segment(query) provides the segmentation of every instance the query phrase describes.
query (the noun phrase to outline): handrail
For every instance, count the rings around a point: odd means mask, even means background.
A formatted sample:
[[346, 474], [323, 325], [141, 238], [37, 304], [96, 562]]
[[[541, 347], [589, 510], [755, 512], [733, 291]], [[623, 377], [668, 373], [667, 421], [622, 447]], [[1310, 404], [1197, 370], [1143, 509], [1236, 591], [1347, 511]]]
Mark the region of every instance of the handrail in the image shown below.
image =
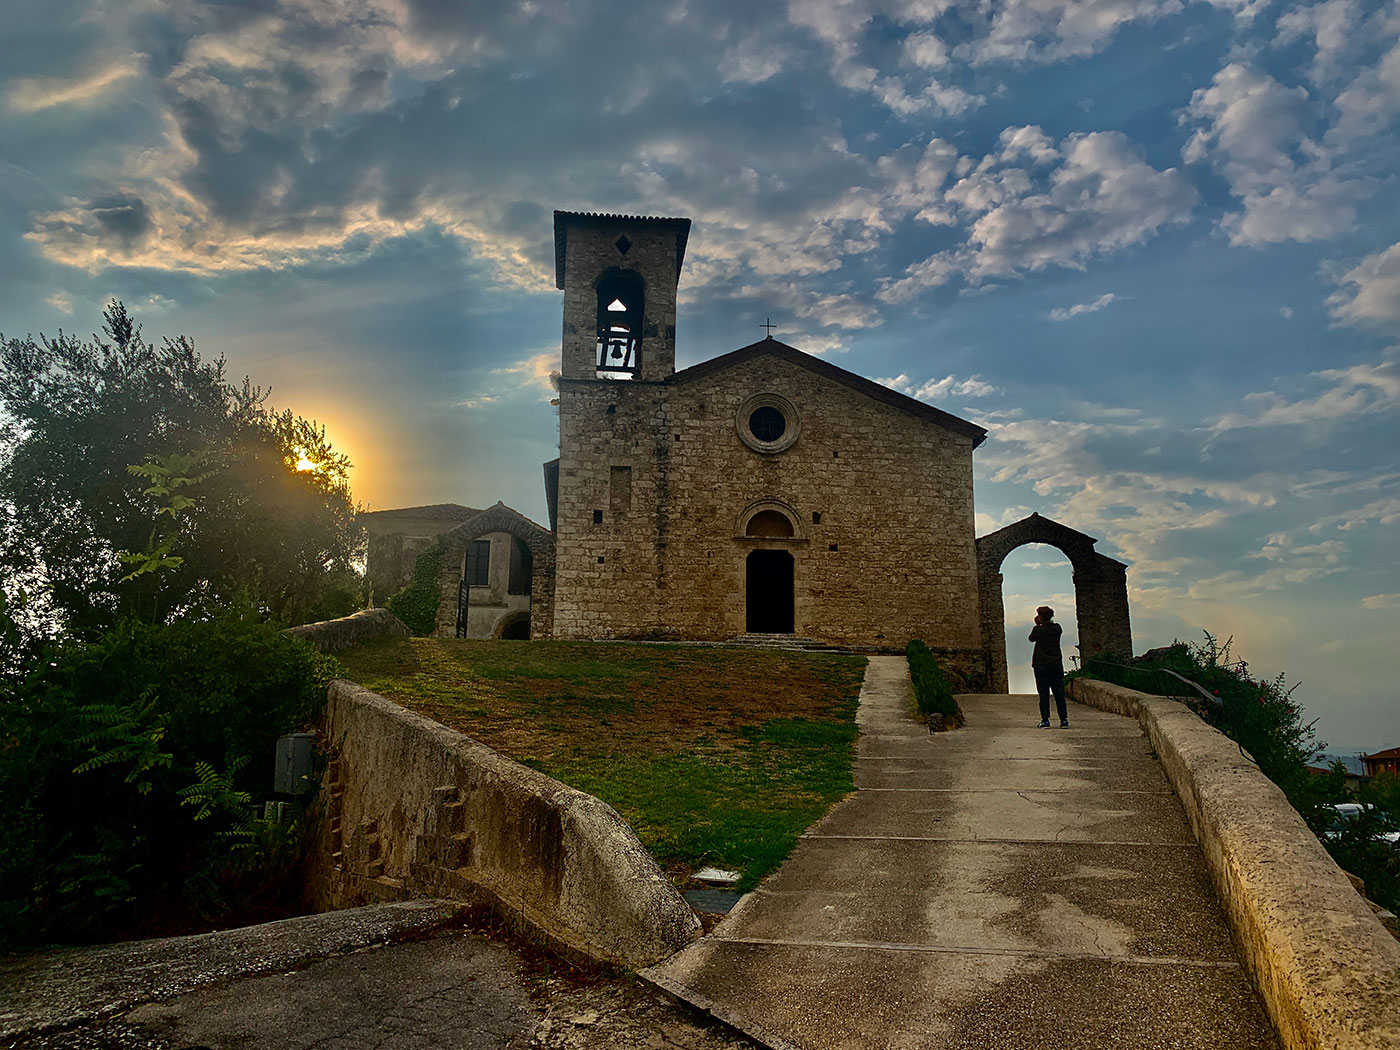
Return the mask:
[[1197, 683], [1167, 668], [1134, 666], [1098, 657], [1090, 657], [1084, 661], [1084, 669], [1091, 671], [1094, 665], [1118, 669], [1136, 674], [1161, 673], [1168, 675], [1193, 689], [1201, 698], [1212, 704], [1218, 713], [1223, 711], [1223, 701], [1220, 697], [1208, 691]]

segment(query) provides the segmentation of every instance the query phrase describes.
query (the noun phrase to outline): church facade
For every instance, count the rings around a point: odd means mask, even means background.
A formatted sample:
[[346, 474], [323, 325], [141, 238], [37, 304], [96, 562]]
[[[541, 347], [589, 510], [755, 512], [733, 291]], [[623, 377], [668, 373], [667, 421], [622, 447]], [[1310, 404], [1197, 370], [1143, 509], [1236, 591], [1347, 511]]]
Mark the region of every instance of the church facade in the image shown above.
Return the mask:
[[519, 548], [531, 638], [719, 641], [780, 635], [860, 649], [902, 650], [911, 639], [923, 639], [968, 690], [1005, 691], [1007, 678], [1000, 567], [1007, 553], [1025, 543], [1049, 543], [1067, 553], [1073, 565], [1082, 652], [1131, 653], [1124, 565], [1094, 551], [1095, 539], [1036, 514], [979, 540], [974, 535], [973, 452], [987, 436], [984, 428], [852, 373], [771, 337], [679, 371], [675, 367], [677, 291], [690, 229], [689, 219], [555, 212], [556, 283], [563, 292], [563, 327], [559, 373], [559, 458], [545, 465], [549, 529], [500, 504], [444, 533], [437, 635], [468, 637], [474, 598], [467, 583], [472, 545], [487, 534], [507, 534]]
[[675, 370], [676, 295], [690, 225], [688, 220], [555, 213], [556, 278], [565, 295], [559, 390], [560, 448], [554, 504], [556, 548], [553, 635], [565, 638], [725, 639], [753, 633], [790, 634], [843, 645], [900, 648], [912, 637], [974, 660], [981, 652], [973, 510], [972, 450], [986, 437], [984, 429], [770, 338], [683, 370]]

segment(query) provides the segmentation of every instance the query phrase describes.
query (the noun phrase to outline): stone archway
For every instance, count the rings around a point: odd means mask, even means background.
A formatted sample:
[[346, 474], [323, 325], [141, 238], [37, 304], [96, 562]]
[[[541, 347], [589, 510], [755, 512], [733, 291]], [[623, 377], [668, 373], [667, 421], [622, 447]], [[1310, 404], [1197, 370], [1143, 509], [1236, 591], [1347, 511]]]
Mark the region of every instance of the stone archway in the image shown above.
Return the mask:
[[1095, 538], [1035, 513], [1028, 517], [976, 540], [982, 636], [991, 667], [991, 692], [1007, 693], [1008, 679], [1001, 566], [1008, 553], [1027, 543], [1045, 543], [1062, 551], [1072, 564], [1080, 651], [1085, 656], [1100, 652], [1131, 656], [1132, 644], [1126, 584], [1126, 564], [1094, 551]]
[[434, 632], [434, 637], [451, 637], [455, 635], [458, 593], [466, 551], [471, 541], [488, 533], [502, 532], [510, 535], [525, 545], [531, 557], [530, 582], [529, 634], [532, 639], [552, 638], [555, 582], [555, 538], [553, 533], [499, 501], [441, 536], [444, 546], [439, 581], [441, 595]]

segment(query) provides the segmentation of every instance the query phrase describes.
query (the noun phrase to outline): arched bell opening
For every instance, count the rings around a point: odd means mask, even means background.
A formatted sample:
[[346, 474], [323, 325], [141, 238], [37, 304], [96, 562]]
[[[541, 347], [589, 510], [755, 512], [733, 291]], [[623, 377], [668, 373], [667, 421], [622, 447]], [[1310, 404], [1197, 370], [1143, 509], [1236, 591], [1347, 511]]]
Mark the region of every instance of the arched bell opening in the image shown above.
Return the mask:
[[596, 375], [601, 378], [630, 379], [637, 375], [644, 318], [645, 282], [638, 272], [614, 267], [605, 271], [596, 282], [597, 308]]

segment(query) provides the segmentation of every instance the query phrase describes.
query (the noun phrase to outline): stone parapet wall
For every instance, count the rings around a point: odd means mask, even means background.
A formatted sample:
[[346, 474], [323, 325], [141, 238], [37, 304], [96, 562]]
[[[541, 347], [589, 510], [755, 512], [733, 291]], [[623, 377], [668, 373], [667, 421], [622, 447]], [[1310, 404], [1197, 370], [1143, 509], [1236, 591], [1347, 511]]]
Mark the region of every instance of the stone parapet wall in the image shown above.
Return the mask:
[[[558, 637], [721, 640], [745, 633], [746, 556], [755, 549], [782, 548], [794, 556], [795, 634], [834, 644], [897, 650], [916, 637], [935, 648], [981, 649], [973, 518], [972, 437], [918, 417], [777, 356], [759, 354], [722, 370], [666, 383], [562, 381], [555, 632]], [[745, 444], [737, 425], [740, 408], [757, 394], [783, 396], [795, 408], [801, 435], [791, 447], [769, 455]], [[795, 526], [792, 538], [738, 537], [745, 510], [761, 500], [784, 505]]]
[[490, 905], [506, 917], [522, 921], [562, 947], [595, 959], [634, 968], [652, 964], [688, 944], [700, 933], [697, 918], [619, 815], [603, 802], [508, 759], [481, 744], [347, 681], [335, 680], [329, 690], [325, 728], [332, 752], [323, 784], [318, 844], [307, 879], [312, 906], [329, 909], [411, 897], [440, 897]]
[[376, 608], [358, 612], [346, 617], [288, 628], [284, 633], [310, 643], [323, 652], [334, 652], [369, 641], [395, 637], [406, 638], [410, 635], [408, 628], [386, 609]]
[[1083, 677], [1069, 682], [1069, 695], [1075, 701], [1135, 718], [1146, 731], [1203, 850], [1242, 959], [1287, 1050], [1357, 1050], [1400, 1046], [1400, 944], [1382, 925], [1281, 792], [1240, 752], [1239, 747], [1178, 702]]

